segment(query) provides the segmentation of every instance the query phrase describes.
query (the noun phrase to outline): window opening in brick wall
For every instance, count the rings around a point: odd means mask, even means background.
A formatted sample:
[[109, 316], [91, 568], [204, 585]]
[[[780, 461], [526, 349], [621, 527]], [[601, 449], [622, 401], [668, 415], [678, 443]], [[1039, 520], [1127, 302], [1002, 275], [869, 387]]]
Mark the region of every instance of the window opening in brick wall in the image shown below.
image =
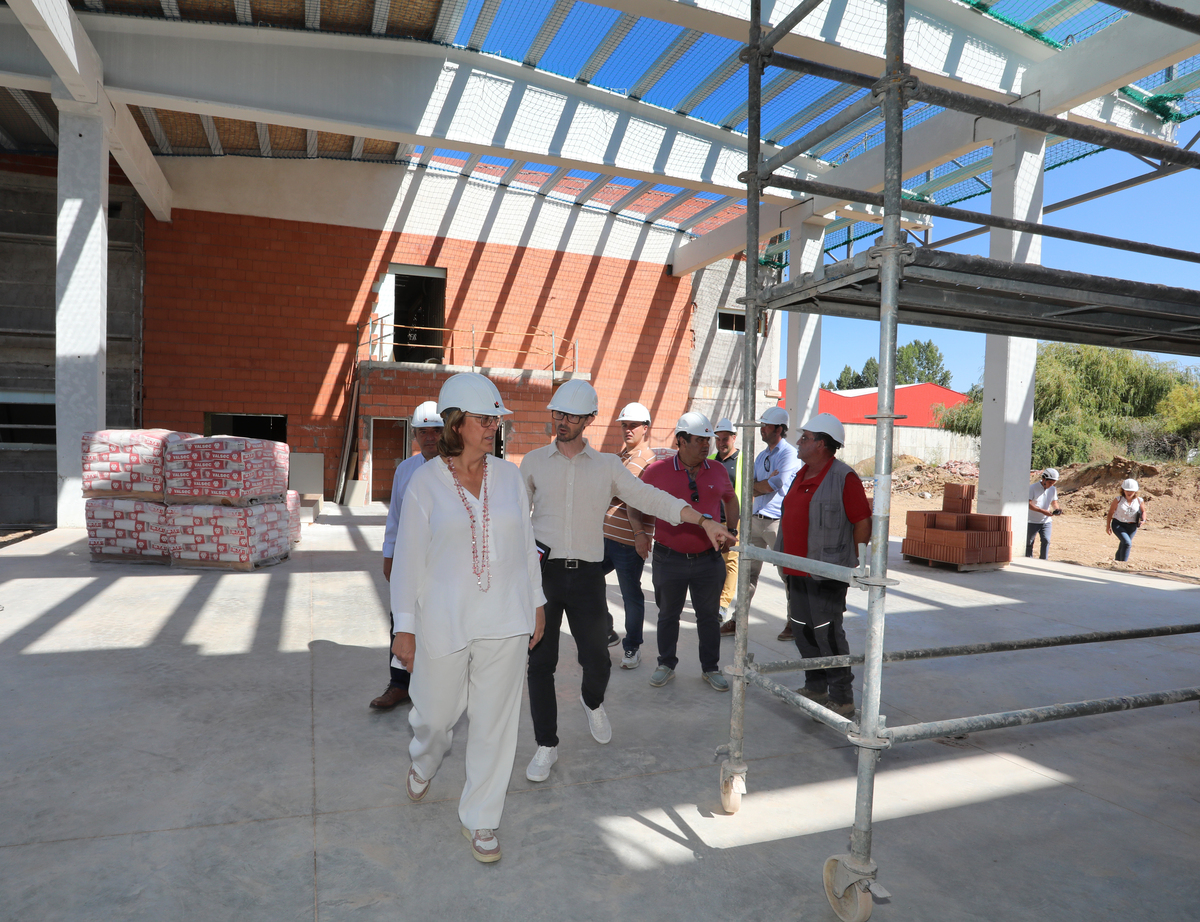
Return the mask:
[[414, 266], [394, 264], [390, 267], [386, 288], [380, 292], [380, 315], [385, 325], [390, 321], [383, 315], [389, 311], [385, 303], [385, 294], [390, 286], [392, 321], [394, 328], [394, 361], [439, 364], [444, 363], [444, 341], [446, 270], [435, 267]]
[[9, 446], [56, 445], [56, 411], [53, 395], [49, 395], [49, 401], [28, 402], [0, 393], [0, 443]]
[[210, 437], [216, 435], [226, 435], [245, 438], [265, 439], [287, 443], [287, 417], [283, 415], [231, 414], [205, 412], [204, 435]]
[[367, 417], [368, 427], [367, 458], [360, 460], [360, 478], [364, 467], [363, 460], [370, 469], [370, 478], [368, 502], [389, 503], [395, 468], [414, 453], [413, 435], [408, 418]]
[[[745, 333], [745, 313], [739, 310], [722, 309], [718, 311], [718, 329], [738, 333]], [[765, 312], [759, 314], [758, 323], [758, 332], [760, 336], [766, 334]]]

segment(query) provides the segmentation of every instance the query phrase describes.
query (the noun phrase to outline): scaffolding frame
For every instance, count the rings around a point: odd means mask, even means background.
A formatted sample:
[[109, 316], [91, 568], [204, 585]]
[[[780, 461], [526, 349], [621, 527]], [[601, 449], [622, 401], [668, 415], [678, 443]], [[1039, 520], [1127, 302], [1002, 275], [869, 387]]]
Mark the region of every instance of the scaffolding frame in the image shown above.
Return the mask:
[[[1184, 168], [1200, 168], [1200, 154], [1147, 139], [1067, 121], [924, 84], [912, 76], [904, 62], [905, 0], [887, 0], [884, 70], [879, 78], [775, 53], [773, 45], [819, 5], [820, 0], [804, 0], [764, 37], [761, 0], [751, 0], [748, 42], [740, 57], [748, 66], [747, 171], [738, 178], [746, 184], [745, 310], [747, 330], [756, 329], [760, 310], [821, 310], [821, 297], [837, 287], [858, 286], [868, 275], [877, 282], [879, 337], [879, 386], [870, 562], [867, 566], [865, 545], [859, 548], [859, 568], [849, 569], [739, 543], [740, 557], [798, 569], [868, 591], [866, 640], [864, 654], [756, 665], [748, 650], [749, 568], [739, 566], [734, 661], [725, 671], [732, 679], [730, 742], [721, 747], [720, 789], [723, 808], [731, 814], [739, 809], [747, 772], [743, 749], [746, 688], [752, 684], [846, 736], [858, 752], [855, 812], [848, 853], [830, 856], [821, 868], [826, 895], [837, 916], [846, 922], [863, 922], [871, 916], [874, 896], [887, 897], [871, 855], [874, 781], [880, 753], [896, 743], [1200, 699], [1200, 687], [1067, 703], [888, 728], [879, 712], [883, 662], [1130, 639], [1200, 631], [1200, 625], [1169, 626], [1136, 632], [1114, 632], [888, 653], [883, 650], [887, 588], [898, 583], [887, 575], [895, 398], [897, 324], [900, 316], [900, 283], [916, 252], [901, 226], [902, 209], [1026, 233], [1041, 234], [1197, 262], [1199, 254], [902, 199], [903, 108], [912, 99], [1030, 130], [1067, 136]], [[767, 185], [884, 206], [882, 239], [837, 279], [821, 280], [821, 270], [783, 285], [760, 285], [758, 261], [761, 193]], [[766, 161], [761, 158], [762, 77], [767, 64], [869, 89], [871, 94]], [[815, 144], [879, 107], [885, 120], [883, 196], [775, 175], [774, 171]], [[768, 674], [852, 664], [863, 662], [862, 710], [851, 721], [769, 679]], [[756, 337], [745, 336], [741, 407], [748, 440], [741, 457], [740, 536], [751, 534], [757, 352]], [[1084, 305], [1060, 313], [1086, 312], [1091, 294], [1111, 288], [1111, 280], [1039, 267], [1037, 281], [1043, 298], [1056, 291]], [[1156, 287], [1170, 305], [1176, 334], [1200, 329], [1200, 306], [1193, 291]], [[1198, 31], [1200, 19], [1152, 0], [1119, 0], [1117, 6], [1189, 31]], [[988, 268], [974, 265], [943, 281], [949, 287], [970, 287]], [[1110, 344], [1126, 346], [1150, 338], [1123, 331]], [[936, 313], [915, 322], [947, 326]], [[1131, 315], [1130, 324], [1148, 324], [1150, 315]]]

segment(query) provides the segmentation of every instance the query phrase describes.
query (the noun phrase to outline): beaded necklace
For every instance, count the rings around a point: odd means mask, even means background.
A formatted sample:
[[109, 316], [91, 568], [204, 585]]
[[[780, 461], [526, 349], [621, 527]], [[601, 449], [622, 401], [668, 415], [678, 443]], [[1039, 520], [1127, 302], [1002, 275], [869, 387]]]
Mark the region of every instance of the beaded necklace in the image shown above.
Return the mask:
[[[459, 497], [470, 518], [472, 551], [472, 570], [477, 579], [477, 586], [481, 592], [488, 592], [490, 588], [490, 561], [488, 535], [490, 520], [488, 502], [487, 456], [485, 454], [481, 493], [482, 507], [482, 542], [478, 538], [476, 517], [458, 475], [452, 459], [447, 459], [447, 465], [452, 475]], [[486, 585], [483, 583], [486, 576]]]

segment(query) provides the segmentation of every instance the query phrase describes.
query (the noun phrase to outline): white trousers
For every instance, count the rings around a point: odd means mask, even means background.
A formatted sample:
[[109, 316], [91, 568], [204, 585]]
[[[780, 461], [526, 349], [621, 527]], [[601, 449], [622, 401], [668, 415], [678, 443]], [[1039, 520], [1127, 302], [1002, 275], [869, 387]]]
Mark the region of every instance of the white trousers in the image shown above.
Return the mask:
[[466, 710], [470, 724], [466, 748], [466, 782], [459, 802], [459, 818], [466, 829], [493, 829], [499, 826], [516, 752], [521, 695], [526, 669], [529, 635], [471, 641], [465, 649], [438, 658], [430, 658], [418, 635], [410, 688], [412, 704], [408, 716], [413, 735], [408, 752], [419, 777], [432, 780], [453, 740], [453, 728]]

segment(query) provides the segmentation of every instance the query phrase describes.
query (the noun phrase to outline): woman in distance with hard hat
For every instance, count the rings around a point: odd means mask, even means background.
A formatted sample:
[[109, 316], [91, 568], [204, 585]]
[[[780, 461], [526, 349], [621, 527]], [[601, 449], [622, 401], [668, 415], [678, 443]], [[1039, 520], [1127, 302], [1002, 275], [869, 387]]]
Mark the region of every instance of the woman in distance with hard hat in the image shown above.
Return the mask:
[[1119, 540], [1114, 559], [1119, 562], [1127, 562], [1131, 553], [1133, 537], [1140, 525], [1146, 520], [1146, 502], [1139, 497], [1139, 486], [1136, 480], [1130, 478], [1122, 481], [1120, 494], [1111, 502], [1106, 519], [1106, 532], [1110, 535], [1116, 534]]
[[544, 626], [540, 565], [530, 520], [528, 494], [517, 466], [492, 455], [501, 416], [510, 413], [493, 383], [481, 374], [465, 373], [451, 376], [442, 387], [437, 408], [444, 424], [436, 458], [413, 473], [401, 511], [390, 589], [395, 633], [393, 653], [412, 674], [410, 723], [413, 733], [406, 787], [411, 800], [423, 800], [451, 742], [454, 727], [465, 710], [471, 727], [466, 746], [466, 781], [459, 803], [459, 818], [475, 859], [485, 863], [499, 860], [501, 853], [495, 830], [499, 825], [516, 750], [519, 712], [528, 650], [540, 640]]

